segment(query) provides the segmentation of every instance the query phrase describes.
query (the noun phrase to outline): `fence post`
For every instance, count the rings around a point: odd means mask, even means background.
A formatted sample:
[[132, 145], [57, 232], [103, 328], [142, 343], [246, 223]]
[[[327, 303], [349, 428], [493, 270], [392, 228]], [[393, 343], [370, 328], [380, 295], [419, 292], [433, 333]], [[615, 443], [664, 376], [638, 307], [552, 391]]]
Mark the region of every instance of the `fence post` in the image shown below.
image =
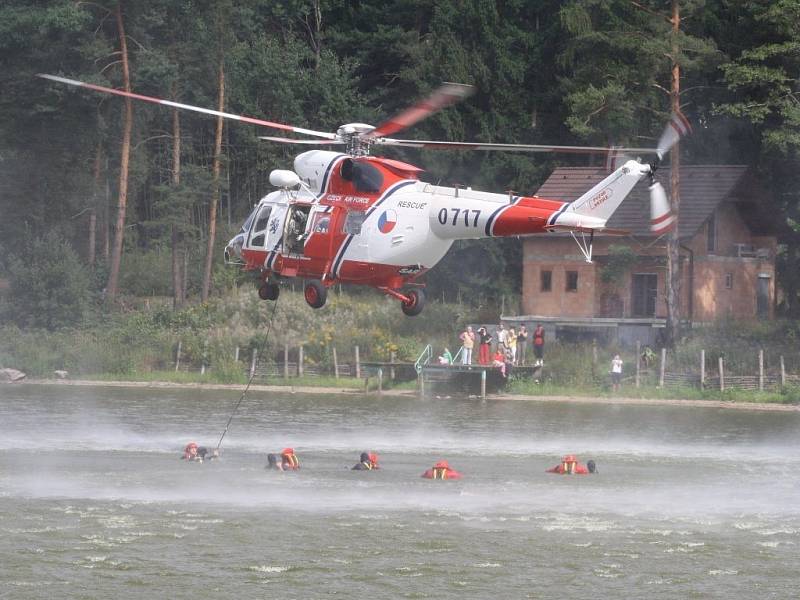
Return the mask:
[[337, 354], [337, 353], [335, 345], [332, 349], [334, 367], [334, 371], [335, 379], [339, 379], [339, 372]]
[[485, 367], [481, 369], [481, 399], [484, 400], [486, 399], [486, 380], [487, 376], [486, 372], [486, 368]]
[[764, 387], [764, 354], [763, 349], [759, 349], [759, 391], [763, 393]]
[[391, 363], [389, 376], [392, 381], [394, 381], [396, 376], [394, 364], [396, 361], [396, 352], [392, 351], [390, 355], [390, 363]]
[[240, 349], [238, 345], [235, 348], [235, 352], [234, 361], [237, 362], [239, 361], [240, 351]]
[[299, 347], [298, 366], [298, 377], [303, 377], [303, 373], [304, 365], [303, 367], [304, 359], [304, 348], [302, 345]]
[[256, 370], [257, 360], [257, 349], [253, 348], [252, 352], [250, 369], [249, 374], [250, 378], [253, 378]]
[[201, 371], [201, 375], [204, 375], [206, 370], [207, 354], [208, 340], [205, 340], [204, 344], [204, 348], [202, 358]]
[[369, 376], [366, 376], [364, 380], [364, 394], [367, 395], [369, 391]]
[[420, 399], [424, 399], [424, 374], [422, 370], [418, 374], [418, 385], [419, 397]]
[[784, 357], [780, 355], [780, 383], [782, 390], [785, 386], [785, 368]]
[[701, 348], [700, 355], [700, 390], [704, 389], [705, 383], [705, 350]]
[[356, 372], [356, 378], [360, 379], [361, 377], [361, 369], [360, 362], [359, 347], [356, 345], [354, 349], [355, 354]]
[[661, 348], [661, 362], [660, 366], [659, 387], [663, 388], [664, 384], [665, 374], [666, 352], [666, 348]]
[[379, 396], [382, 395], [383, 374], [383, 370], [380, 366], [378, 369], [377, 376], [378, 386], [377, 391]]
[[724, 365], [723, 358], [721, 355], [718, 360], [719, 367], [720, 387], [720, 391], [724, 392]]
[[640, 375], [641, 353], [641, 344], [638, 339], [636, 342], [636, 360], [635, 383], [635, 387], [638, 388], [640, 387]]
[[175, 371], [177, 372], [179, 370], [181, 357], [182, 342], [180, 339], [178, 342], [176, 353]]
[[284, 378], [287, 379], [289, 378], [289, 359], [288, 361], [289, 355], [289, 344], [285, 342], [284, 349]]

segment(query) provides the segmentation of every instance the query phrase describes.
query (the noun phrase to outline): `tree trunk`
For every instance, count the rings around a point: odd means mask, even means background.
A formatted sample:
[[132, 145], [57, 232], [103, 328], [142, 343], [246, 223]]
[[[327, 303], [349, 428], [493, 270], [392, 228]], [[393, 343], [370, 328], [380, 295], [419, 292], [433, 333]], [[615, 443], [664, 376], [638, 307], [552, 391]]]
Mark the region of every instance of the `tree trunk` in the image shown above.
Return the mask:
[[[680, 257], [679, 220], [680, 196], [680, 165], [679, 142], [671, 149], [670, 203], [672, 211], [675, 216], [675, 226], [668, 236], [667, 243], [667, 291], [666, 298], [667, 312], [665, 345], [672, 347], [679, 336], [680, 322], [680, 302], [681, 280]], [[670, 98], [671, 110], [674, 114], [680, 114], [680, 66], [678, 62], [678, 37], [680, 30], [680, 11], [679, 0], [672, 0], [672, 11], [671, 15], [672, 29], [672, 60]]]
[[[172, 276], [173, 290], [173, 309], [179, 309], [184, 303], [179, 242], [180, 238], [177, 224], [173, 223], [171, 227]], [[172, 184], [177, 187], [180, 183], [181, 149], [180, 126], [179, 110], [175, 108], [173, 112], [172, 127], [173, 142], [172, 147], [173, 152], [172, 161]]]
[[[123, 132], [119, 180], [118, 205], [114, 234], [114, 241], [112, 250], [109, 277], [106, 290], [107, 298], [112, 301], [118, 294], [118, 285], [126, 215], [128, 178], [132, 124], [132, 101], [130, 97], [126, 97], [124, 101]], [[127, 93], [131, 91], [127, 46], [120, 1], [115, 10], [120, 43], [120, 47], [124, 88]]]
[[[212, 264], [216, 230], [216, 223], [217, 209], [220, 190], [219, 184], [221, 165], [221, 155], [223, 128], [223, 117], [218, 117], [216, 125], [215, 143], [212, 170], [213, 179], [211, 200], [209, 208], [209, 222], [207, 248], [201, 298], [204, 303], [208, 300], [211, 282]], [[221, 49], [220, 51], [218, 73], [218, 111], [224, 111], [225, 83], [224, 66]]]
[[87, 260], [91, 269], [94, 269], [96, 260], [96, 242], [97, 220], [97, 209], [99, 202], [100, 194], [102, 155], [102, 140], [98, 140], [96, 147], [96, 151], [93, 168], [93, 180], [94, 182], [92, 204], [89, 215], [89, 233], [87, 253]]

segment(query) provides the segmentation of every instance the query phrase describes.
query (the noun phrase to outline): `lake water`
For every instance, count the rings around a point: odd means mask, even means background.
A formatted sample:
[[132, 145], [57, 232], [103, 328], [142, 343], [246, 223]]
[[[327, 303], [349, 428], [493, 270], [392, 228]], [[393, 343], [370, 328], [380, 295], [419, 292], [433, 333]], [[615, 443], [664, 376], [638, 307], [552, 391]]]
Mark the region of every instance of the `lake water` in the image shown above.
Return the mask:
[[[223, 444], [223, 460], [198, 464], [178, 459], [188, 440], [214, 447], [239, 393], [41, 386], [0, 386], [0, 598], [399, 598], [796, 598], [800, 586], [800, 414], [695, 408], [476, 401], [465, 399], [360, 398], [252, 393], [243, 403]], [[598, 475], [560, 476], [545, 473], [565, 452], [598, 462]], [[293, 445], [304, 467], [297, 473], [265, 472], [266, 454]], [[462, 481], [424, 481], [419, 474], [442, 457], [466, 475]], [[350, 472], [361, 451], [379, 452], [381, 471]]]

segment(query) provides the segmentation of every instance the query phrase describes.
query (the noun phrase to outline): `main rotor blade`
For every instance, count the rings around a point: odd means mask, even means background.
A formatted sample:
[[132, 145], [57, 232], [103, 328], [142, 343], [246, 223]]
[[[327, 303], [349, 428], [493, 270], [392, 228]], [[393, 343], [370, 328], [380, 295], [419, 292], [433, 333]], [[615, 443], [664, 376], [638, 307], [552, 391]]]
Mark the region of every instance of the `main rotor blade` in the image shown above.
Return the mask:
[[287, 138], [268, 136], [259, 136], [259, 139], [282, 143], [295, 144], [318, 145], [343, 145], [346, 143], [342, 140], [314, 140], [291, 138]]
[[474, 92], [474, 87], [470, 85], [454, 83], [445, 83], [434, 91], [431, 95], [386, 121], [370, 132], [361, 137], [365, 139], [371, 139], [378, 138], [398, 132], [467, 97]]
[[430, 149], [457, 150], [505, 151], [516, 152], [555, 152], [587, 154], [626, 153], [650, 154], [658, 152], [656, 148], [595, 147], [591, 146], [567, 146], [520, 144], [482, 143], [453, 142], [422, 140], [409, 140], [386, 138], [382, 138], [372, 142], [378, 145], [383, 145]]
[[89, 89], [96, 91], [135, 99], [215, 116], [266, 127], [329, 139], [336, 139], [336, 135], [332, 133], [321, 132], [292, 126], [241, 115], [233, 114], [157, 98], [120, 90], [47, 74], [37, 74], [38, 77], [66, 84]]

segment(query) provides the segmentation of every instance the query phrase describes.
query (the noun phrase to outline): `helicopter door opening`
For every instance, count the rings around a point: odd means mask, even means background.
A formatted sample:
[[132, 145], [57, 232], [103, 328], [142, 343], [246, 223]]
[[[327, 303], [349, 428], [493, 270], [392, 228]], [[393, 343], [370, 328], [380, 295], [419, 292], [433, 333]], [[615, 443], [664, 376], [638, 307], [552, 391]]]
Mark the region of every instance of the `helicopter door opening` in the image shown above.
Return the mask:
[[288, 215], [284, 240], [284, 246], [288, 254], [303, 254], [305, 241], [307, 236], [306, 232], [311, 205], [296, 205], [291, 207]]
[[269, 223], [272, 210], [272, 206], [263, 206], [258, 213], [248, 240], [247, 246], [254, 249], [263, 249], [265, 246], [267, 232], [267, 228]]

